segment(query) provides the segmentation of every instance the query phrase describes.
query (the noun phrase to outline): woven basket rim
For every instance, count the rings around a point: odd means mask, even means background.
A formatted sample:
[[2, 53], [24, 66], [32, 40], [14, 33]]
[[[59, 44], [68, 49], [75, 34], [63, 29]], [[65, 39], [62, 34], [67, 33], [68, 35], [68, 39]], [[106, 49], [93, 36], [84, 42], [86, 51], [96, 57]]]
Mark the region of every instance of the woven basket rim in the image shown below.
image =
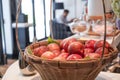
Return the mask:
[[[36, 56], [33, 54], [29, 54], [27, 48], [36, 44], [39, 44], [41, 42], [47, 42], [47, 40], [42, 40], [44, 41], [41, 41], [31, 44], [28, 46], [26, 48], [24, 52], [28, 58], [29, 57], [32, 61], [37, 62], [50, 62], [48, 63], [56, 62], [60, 62], [69, 64], [70, 62], [70, 64], [73, 63], [85, 63], [96, 62], [100, 62], [100, 58], [92, 59], [87, 59], [73, 60], [62, 60], [58, 61], [60, 60], [55, 60], [43, 59], [40, 57]], [[114, 51], [113, 51], [108, 54], [104, 55], [103, 60], [107, 59], [117, 54], [118, 51], [117, 48], [114, 48]], [[60, 41], [62, 40], [57, 40]]]
[[[27, 52], [26, 51], [24, 52], [28, 54], [25, 55], [27, 56], [33, 60], [36, 61], [46, 61], [50, 62], [48, 61], [61, 62], [68, 63], [72, 63], [76, 62], [81, 63], [91, 62], [92, 60], [92, 62], [96, 61], [100, 61], [100, 58], [92, 59], [87, 59], [73, 60], [60, 60], [62, 61], [57, 60], [43, 59], [34, 55], [35, 54], [30, 54]], [[111, 53], [104, 56], [103, 59], [105, 59], [117, 54], [117, 52], [113, 53]]]

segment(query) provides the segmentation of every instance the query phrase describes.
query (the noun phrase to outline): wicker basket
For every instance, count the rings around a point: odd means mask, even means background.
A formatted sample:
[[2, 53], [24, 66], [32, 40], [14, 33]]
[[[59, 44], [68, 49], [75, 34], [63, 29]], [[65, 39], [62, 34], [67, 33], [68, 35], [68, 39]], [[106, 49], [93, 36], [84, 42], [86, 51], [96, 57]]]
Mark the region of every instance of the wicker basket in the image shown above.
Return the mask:
[[[105, 66], [107, 64], [111, 62], [113, 62], [111, 61], [117, 57], [117, 53], [116, 50], [112, 51], [107, 55], [106, 56], [102, 56], [102, 58], [100, 59], [94, 59], [86, 60], [82, 59], [84, 60], [72, 61], [61, 61], [47, 60], [41, 59], [41, 58], [28, 53], [28, 47], [30, 47], [32, 49], [36, 48], [42, 45], [47, 45], [47, 41], [43, 41], [36, 43], [30, 45], [26, 48], [24, 53], [26, 54], [25, 57], [20, 47], [18, 36], [18, 23], [17, 25], [18, 21], [18, 18], [20, 11], [21, 0], [20, 1], [18, 5], [18, 9], [16, 17], [16, 37], [17, 45], [22, 57], [23, 57], [24, 61], [25, 60], [35, 68], [39, 73], [42, 78], [42, 80], [95, 80], [95, 79], [99, 73]], [[104, 39], [104, 43], [106, 40], [106, 23], [105, 24], [105, 28]], [[52, 18], [52, 5], [51, 3], [50, 5], [51, 9], [50, 11], [51, 15], [50, 16], [50, 21]], [[50, 30], [52, 38], [53, 38], [52, 28], [52, 24], [50, 24]], [[104, 18], [105, 16], [105, 4], [103, 5], [104, 9]], [[103, 2], [104, 4], [104, 0], [102, 0]], [[60, 41], [58, 40], [57, 40], [58, 42]], [[106, 45], [102, 46], [105, 47], [105, 46]], [[51, 1], [52, 4], [52, 0]], [[106, 17], [105, 20], [106, 21]], [[104, 49], [103, 50], [104, 52]]]
[[[117, 53], [116, 50], [112, 51], [109, 55], [104, 56], [103, 59], [102, 64], [98, 64], [100, 63], [100, 60], [98, 59], [83, 60], [75, 61], [61, 61], [47, 60], [41, 59], [41, 58], [28, 53], [28, 49], [26, 48], [25, 52], [27, 59], [26, 57], [27, 61], [28, 61], [33, 64], [33, 65], [37, 71], [38, 71], [42, 78], [42, 80], [95, 80], [95, 79], [99, 73], [105, 66], [107, 64], [111, 62], [113, 62], [111, 61], [117, 57]], [[30, 47], [32, 49], [36, 48], [42, 45], [47, 45], [47, 41], [43, 41], [36, 43], [32, 44], [29, 46], [27, 47]]]

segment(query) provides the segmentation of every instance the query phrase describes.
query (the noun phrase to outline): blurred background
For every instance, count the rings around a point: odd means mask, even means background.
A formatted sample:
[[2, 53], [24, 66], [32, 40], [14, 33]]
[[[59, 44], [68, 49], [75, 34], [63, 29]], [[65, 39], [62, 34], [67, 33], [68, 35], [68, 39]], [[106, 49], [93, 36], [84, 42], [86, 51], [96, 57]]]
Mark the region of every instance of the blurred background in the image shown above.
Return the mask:
[[[52, 36], [50, 32], [50, 23], [52, 23], [53, 35], [54, 39], [63, 39], [69, 37], [73, 35], [76, 35], [76, 33], [72, 32], [72, 25], [75, 24], [81, 24], [80, 26], [76, 25], [80, 28], [79, 34], [78, 32], [79, 36], [78, 38], [80, 37], [80, 32], [86, 31], [81, 28], [86, 29], [87, 25], [89, 25], [89, 27], [94, 26], [93, 24], [96, 22], [103, 21], [103, 9], [102, 0], [52, 0], [52, 17], [50, 17], [50, 10], [51, 0], [22, 0], [19, 17], [18, 22], [18, 36], [20, 44], [21, 49], [24, 50], [26, 46], [37, 40], [38, 41], [42, 40], [46, 40], [49, 36]], [[14, 61], [18, 60], [19, 56], [19, 51], [17, 47], [15, 34], [16, 20], [17, 8], [19, 0], [0, 0], [0, 72], [2, 72], [2, 70], [4, 74], [6, 70]], [[105, 0], [105, 4], [107, 20], [112, 22], [112, 24], [115, 24], [116, 20], [114, 13], [111, 6], [110, 0]], [[65, 10], [68, 10], [68, 13], [64, 20], [70, 21], [67, 23], [58, 23], [57, 20], [62, 15], [63, 15]], [[97, 27], [97, 30], [95, 28], [95, 31], [99, 30], [101, 29]], [[120, 49], [120, 43], [117, 44], [119, 44], [117, 47]], [[115, 27], [117, 26], [113, 26], [117, 29], [120, 29]], [[99, 36], [96, 38], [100, 38]], [[119, 41], [119, 39], [115, 42]], [[52, 18], [52, 20], [49, 19]], [[102, 30], [101, 30], [102, 32], [104, 31]], [[119, 20], [120, 22], [120, 17]], [[119, 26], [120, 28], [120, 23]], [[112, 30], [113, 32], [113, 27]], [[82, 24], [82, 28], [81, 27]]]
[[[21, 9], [18, 22], [19, 34], [19, 40], [21, 44], [21, 48], [24, 49], [29, 43], [33, 42], [34, 34], [34, 25], [35, 24], [35, 31], [37, 40], [39, 40], [47, 38], [50, 34], [49, 24], [50, 18], [50, 0], [26, 0], [22, 0]], [[18, 51], [16, 47], [15, 32], [15, 27], [16, 15], [18, 0], [1, 0], [0, 3], [0, 21], [1, 19], [0, 26], [0, 39], [1, 37], [0, 44], [1, 48], [0, 49], [0, 56], [4, 55], [5, 54], [10, 58], [18, 58]], [[75, 18], [79, 18], [82, 13], [83, 13], [84, 9], [84, 5], [86, 4], [87, 0], [70, 0], [72, 1], [66, 0], [53, 0], [53, 19], [56, 18], [61, 15], [64, 10], [64, 9], [68, 9], [70, 12], [67, 18], [70, 20], [70, 19]], [[1, 62], [2, 57], [0, 58], [0, 63], [4, 62], [2, 60]], [[33, 23], [33, 17], [35, 21], [35, 22], [36, 23]], [[34, 3], [32, 2], [34, 1]], [[34, 14], [36, 15], [33, 15]]]

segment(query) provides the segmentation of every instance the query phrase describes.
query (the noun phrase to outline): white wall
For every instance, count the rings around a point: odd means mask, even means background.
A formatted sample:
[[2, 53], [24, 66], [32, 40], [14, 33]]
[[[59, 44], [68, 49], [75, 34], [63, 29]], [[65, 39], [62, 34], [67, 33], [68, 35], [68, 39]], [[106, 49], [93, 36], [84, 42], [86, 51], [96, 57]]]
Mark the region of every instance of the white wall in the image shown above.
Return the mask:
[[13, 43], [12, 40], [13, 42], [12, 38], [12, 34], [11, 21], [10, 8], [10, 0], [2, 0], [3, 6], [3, 12], [4, 24], [5, 32], [5, 36], [6, 42], [5, 40], [6, 44], [6, 50], [8, 54], [12, 54], [13, 52], [13, 45], [12, 47]]
[[[68, 16], [68, 20], [72, 19], [73, 18], [79, 18], [80, 16], [80, 14], [82, 9], [81, 4], [81, 0], [56, 0], [56, 2], [63, 2], [64, 4], [64, 8], [69, 10], [70, 12]], [[56, 17], [58, 17], [62, 14], [63, 10], [56, 10]]]
[[[68, 19], [71, 19], [71, 18], [79, 18], [81, 15], [83, 10], [83, 7], [84, 7], [85, 1], [83, 2], [81, 0], [56, 0], [56, 2], [63, 2], [64, 3], [64, 8], [70, 10], [70, 14], [68, 15]], [[111, 10], [110, 0], [105, 0], [105, 4], [106, 4], [106, 11], [109, 12]], [[62, 14], [63, 10], [56, 10], [56, 15], [57, 15], [57, 17], [60, 16]], [[95, 1], [95, 5], [96, 5], [96, 2], [98, 2], [99, 5], [99, 0], [97, 1], [97, 0], [94, 0]], [[90, 0], [87, 0], [90, 1]], [[92, 1], [92, 0], [91, 0]], [[94, 5], [94, 4], [93, 5]], [[96, 7], [95, 7], [96, 8]], [[99, 8], [99, 7], [98, 7]], [[99, 11], [99, 10], [98, 11]]]
[[83, 4], [82, 4], [81, 0], [76, 0], [76, 5], [75, 3], [76, 7], [75, 6], [76, 10], [76, 18], [79, 18], [82, 13], [83, 8]]
[[[88, 16], [103, 16], [103, 7], [102, 0], [88, 0]], [[108, 11], [112, 10], [111, 7], [110, 0], [105, 0], [105, 1], [106, 12], [110, 12]]]

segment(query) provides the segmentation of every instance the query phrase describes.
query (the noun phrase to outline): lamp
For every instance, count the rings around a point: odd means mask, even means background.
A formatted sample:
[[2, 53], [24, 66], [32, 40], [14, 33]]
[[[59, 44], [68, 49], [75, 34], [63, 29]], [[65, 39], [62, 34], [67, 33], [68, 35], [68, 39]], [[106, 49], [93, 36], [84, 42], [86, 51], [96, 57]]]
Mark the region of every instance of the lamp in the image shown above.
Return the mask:
[[102, 18], [104, 13], [103, 12], [102, 0], [88, 0], [88, 15], [90, 19], [97, 19], [95, 18], [99, 19]]
[[[102, 19], [104, 14], [103, 10], [102, 1], [103, 0], [88, 0], [88, 17], [91, 19]], [[106, 3], [105, 9], [106, 7], [106, 12], [109, 12], [111, 9], [110, 0], [105, 0], [105, 5]]]

